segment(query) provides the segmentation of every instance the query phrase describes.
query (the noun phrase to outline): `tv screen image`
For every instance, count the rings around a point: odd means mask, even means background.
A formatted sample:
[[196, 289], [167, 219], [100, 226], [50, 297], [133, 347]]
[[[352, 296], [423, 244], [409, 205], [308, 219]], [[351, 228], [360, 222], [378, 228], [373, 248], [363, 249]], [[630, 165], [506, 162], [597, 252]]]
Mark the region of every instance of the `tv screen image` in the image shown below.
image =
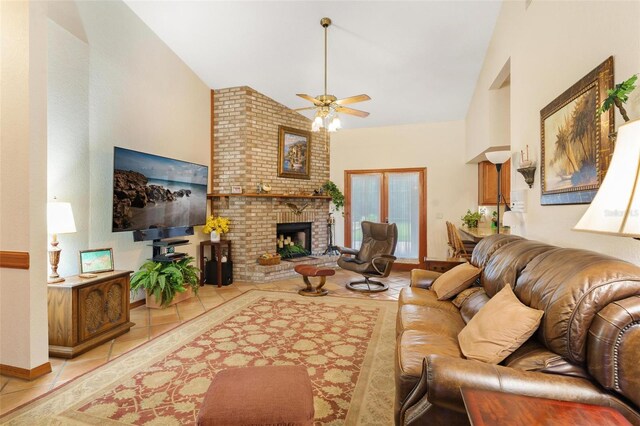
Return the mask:
[[208, 170], [207, 166], [117, 147], [114, 147], [113, 203], [112, 232], [144, 230], [149, 229], [187, 227], [206, 224]]

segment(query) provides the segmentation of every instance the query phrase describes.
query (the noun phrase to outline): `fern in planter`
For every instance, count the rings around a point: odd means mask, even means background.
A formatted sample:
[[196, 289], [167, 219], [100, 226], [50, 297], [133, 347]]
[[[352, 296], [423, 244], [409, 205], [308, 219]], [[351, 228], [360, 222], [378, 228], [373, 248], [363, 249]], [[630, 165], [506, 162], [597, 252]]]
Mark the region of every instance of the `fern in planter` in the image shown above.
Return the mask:
[[143, 264], [138, 271], [133, 274], [131, 281], [131, 289], [135, 291], [142, 289], [146, 290], [148, 294], [153, 295], [163, 306], [167, 306], [173, 299], [176, 293], [181, 293], [187, 290], [190, 286], [196, 295], [199, 288], [198, 275], [199, 269], [190, 264], [194, 259], [193, 257], [187, 257], [176, 262], [162, 262], [148, 261]]

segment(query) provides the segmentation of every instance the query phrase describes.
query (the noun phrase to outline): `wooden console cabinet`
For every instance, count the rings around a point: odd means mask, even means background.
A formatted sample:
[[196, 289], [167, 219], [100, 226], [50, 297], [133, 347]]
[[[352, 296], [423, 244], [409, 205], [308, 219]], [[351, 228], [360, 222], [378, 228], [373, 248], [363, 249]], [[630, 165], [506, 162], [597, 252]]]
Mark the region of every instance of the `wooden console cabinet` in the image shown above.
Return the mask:
[[130, 321], [129, 303], [130, 297], [130, 271], [113, 271], [98, 274], [96, 278], [82, 278], [78, 276], [69, 277], [63, 282], [48, 285], [48, 305], [49, 351], [50, 356], [66, 358], [72, 358], [122, 334], [126, 333], [135, 324]]

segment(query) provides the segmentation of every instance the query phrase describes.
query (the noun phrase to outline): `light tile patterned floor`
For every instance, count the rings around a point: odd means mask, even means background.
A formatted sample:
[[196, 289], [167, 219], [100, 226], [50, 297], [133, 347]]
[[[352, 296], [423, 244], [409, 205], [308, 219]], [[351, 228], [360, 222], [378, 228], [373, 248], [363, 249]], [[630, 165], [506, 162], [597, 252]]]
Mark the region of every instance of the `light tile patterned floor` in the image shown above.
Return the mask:
[[[295, 292], [304, 286], [301, 277], [297, 276], [289, 279], [271, 283], [258, 283], [236, 282], [229, 286], [220, 288], [210, 285], [201, 287], [198, 295], [171, 307], [161, 310], [149, 309], [143, 306], [131, 310], [131, 321], [136, 324], [129, 332], [73, 359], [50, 358], [52, 372], [35, 380], [30, 381], [0, 376], [0, 415], [63, 384], [72, 379], [96, 368], [124, 353], [237, 296], [252, 289], [273, 290]], [[389, 290], [384, 292], [368, 294], [347, 290], [344, 286], [349, 281], [359, 279], [359, 275], [338, 269], [335, 276], [328, 278], [325, 288], [334, 296], [369, 298], [381, 300], [397, 300], [400, 290], [409, 285], [409, 272], [395, 272], [384, 281], [389, 284]]]

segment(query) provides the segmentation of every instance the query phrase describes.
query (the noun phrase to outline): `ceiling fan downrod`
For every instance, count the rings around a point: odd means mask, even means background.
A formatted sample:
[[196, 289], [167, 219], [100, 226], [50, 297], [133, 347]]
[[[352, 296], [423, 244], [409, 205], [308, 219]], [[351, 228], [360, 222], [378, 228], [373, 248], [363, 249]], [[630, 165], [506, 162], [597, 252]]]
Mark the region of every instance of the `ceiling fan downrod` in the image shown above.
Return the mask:
[[328, 93], [327, 88], [327, 67], [328, 45], [328, 33], [327, 29], [332, 23], [331, 18], [325, 17], [321, 19], [320, 23], [324, 30], [324, 97], [326, 98]]

